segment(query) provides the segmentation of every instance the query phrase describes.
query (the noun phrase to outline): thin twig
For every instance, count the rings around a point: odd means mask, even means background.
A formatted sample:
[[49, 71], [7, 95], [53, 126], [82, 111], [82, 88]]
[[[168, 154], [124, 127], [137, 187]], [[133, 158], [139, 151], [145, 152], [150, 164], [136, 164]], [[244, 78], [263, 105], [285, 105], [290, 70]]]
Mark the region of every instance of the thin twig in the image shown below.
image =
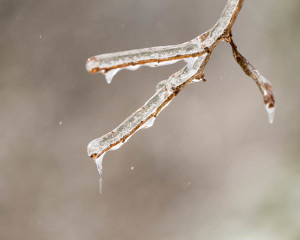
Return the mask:
[[245, 73], [255, 81], [261, 92], [263, 96], [265, 107], [268, 113], [269, 118], [269, 122], [272, 123], [274, 119], [275, 101], [274, 97], [271, 83], [264, 77], [260, 74], [258, 70], [254, 67], [250, 63], [246, 58], [241, 55], [237, 49], [237, 47], [233, 41], [231, 36], [228, 42], [229, 42], [232, 48], [234, 58], [241, 67]]

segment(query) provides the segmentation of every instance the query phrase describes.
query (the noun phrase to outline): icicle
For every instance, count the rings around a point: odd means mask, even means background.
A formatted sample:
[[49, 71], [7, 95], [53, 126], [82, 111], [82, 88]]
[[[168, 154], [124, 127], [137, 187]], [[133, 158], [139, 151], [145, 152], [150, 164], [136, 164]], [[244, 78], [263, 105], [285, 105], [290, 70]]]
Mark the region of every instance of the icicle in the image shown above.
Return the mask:
[[192, 81], [192, 83], [196, 83], [202, 81], [201, 77], [200, 79], [198, 78], [194, 78]]
[[102, 175], [102, 168], [103, 168], [102, 166], [103, 158], [105, 154], [104, 152], [103, 154], [96, 159], [95, 162], [97, 166], [98, 171], [100, 176], [99, 183], [99, 193], [102, 194], [102, 188], [103, 184]]
[[106, 79], [107, 83], [110, 84], [112, 80], [116, 73], [120, 71], [120, 69], [113, 69], [104, 74]]
[[270, 106], [269, 104], [265, 104], [265, 106], [268, 116], [269, 123], [272, 124], [274, 120], [275, 110], [275, 106], [270, 107]]

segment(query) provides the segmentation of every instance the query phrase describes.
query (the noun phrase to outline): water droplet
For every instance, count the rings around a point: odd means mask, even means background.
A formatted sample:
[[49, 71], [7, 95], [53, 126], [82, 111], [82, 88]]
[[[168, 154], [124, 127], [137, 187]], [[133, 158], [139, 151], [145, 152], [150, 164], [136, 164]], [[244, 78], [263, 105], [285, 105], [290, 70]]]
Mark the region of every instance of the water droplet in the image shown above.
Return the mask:
[[269, 104], [265, 104], [265, 106], [268, 116], [269, 123], [272, 124], [274, 120], [275, 110], [275, 106], [270, 107], [270, 106]]
[[191, 182], [188, 182], [187, 185], [190, 186], [191, 184]]
[[120, 71], [120, 69], [113, 69], [111, 70], [106, 73], [105, 72], [105, 77], [108, 84], [110, 84], [113, 78], [118, 71]]
[[59, 125], [62, 125], [62, 121], [61, 122], [60, 120]]
[[40, 35], [39, 38], [42, 39], [42, 35]]
[[134, 166], [130, 166], [132, 167], [129, 169], [134, 170]]

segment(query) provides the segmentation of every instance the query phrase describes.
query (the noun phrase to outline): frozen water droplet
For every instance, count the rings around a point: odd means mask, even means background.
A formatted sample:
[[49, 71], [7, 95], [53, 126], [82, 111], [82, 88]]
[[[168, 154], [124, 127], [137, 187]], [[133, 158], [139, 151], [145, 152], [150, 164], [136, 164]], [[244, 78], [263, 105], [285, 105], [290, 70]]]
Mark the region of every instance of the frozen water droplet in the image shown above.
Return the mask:
[[134, 71], [140, 68], [142, 65], [140, 65], [136, 64], [138, 65], [133, 65], [123, 68], [129, 70]]
[[151, 117], [149, 120], [144, 123], [142, 127], [144, 128], [148, 128], [153, 126], [155, 119], [155, 117]]
[[192, 80], [192, 83], [196, 83], [201, 81], [203, 79], [195, 78]]
[[42, 35], [40, 35], [39, 38], [42, 39]]
[[59, 125], [62, 125], [62, 121], [61, 122], [60, 120]]
[[188, 182], [187, 185], [190, 186], [191, 184], [191, 182]]
[[268, 116], [269, 123], [272, 124], [274, 120], [275, 110], [275, 106], [270, 107], [269, 104], [265, 104], [265, 106]]
[[130, 166], [132, 167], [129, 169], [134, 170], [134, 166]]
[[120, 69], [113, 69], [111, 70], [106, 73], [105, 72], [105, 77], [108, 84], [110, 84], [113, 78], [118, 71], [120, 71]]

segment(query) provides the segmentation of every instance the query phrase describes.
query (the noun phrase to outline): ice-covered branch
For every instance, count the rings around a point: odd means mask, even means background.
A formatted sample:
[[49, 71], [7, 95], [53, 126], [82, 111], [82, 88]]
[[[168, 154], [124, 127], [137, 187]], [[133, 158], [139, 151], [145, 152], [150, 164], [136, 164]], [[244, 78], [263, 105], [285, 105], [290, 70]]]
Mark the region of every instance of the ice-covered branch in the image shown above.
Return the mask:
[[210, 55], [206, 53], [201, 56], [192, 60], [194, 61], [189, 63], [182, 69], [157, 85], [157, 90], [155, 94], [140, 108], [122, 123], [115, 129], [109, 133], [89, 143], [88, 148], [88, 154], [93, 158], [98, 158], [106, 152], [110, 150], [116, 150], [122, 145], [137, 131], [142, 128], [147, 128], [152, 126], [155, 119], [162, 109], [168, 105], [169, 103], [178, 93], [182, 89], [193, 80], [199, 76], [202, 76], [205, 65]]
[[105, 153], [110, 150], [115, 150], [122, 146], [134, 133], [143, 128], [147, 128], [152, 126], [156, 117], [185, 86], [192, 82], [204, 80], [204, 69], [213, 51], [220, 41], [225, 41], [231, 44], [235, 58], [247, 75], [253, 78], [259, 87], [264, 97], [265, 104], [270, 116], [270, 122], [273, 121], [272, 115], [275, 103], [270, 83], [262, 76], [258, 72], [238, 51], [232, 40], [231, 29], [238, 14], [242, 7], [244, 0], [228, 0], [220, 18], [214, 26], [208, 31], [188, 42], [177, 45], [149, 48], [99, 55], [89, 58], [86, 65], [87, 71], [91, 73], [103, 73], [108, 83], [110, 83], [114, 75], [120, 70], [124, 69], [135, 70], [141, 66], [147, 66], [154, 67], [173, 63], [182, 60], [186, 62], [185, 67], [172, 75], [166, 80], [162, 81], [157, 85], [155, 94], [140, 108], [112, 131], [105, 135], [90, 142], [88, 146], [88, 155], [96, 161], [100, 175], [102, 171], [102, 160]]
[[165, 65], [172, 64], [182, 59], [187, 58], [200, 56], [205, 52], [204, 47], [200, 45], [201, 41], [199, 39], [201, 36], [182, 44], [170, 46], [164, 46], [121, 52], [99, 55], [92, 57], [87, 60], [86, 68], [88, 72], [93, 73], [98, 73], [100, 72], [104, 74], [108, 83], [110, 83], [113, 77], [119, 70], [124, 69], [134, 70], [138, 69], [142, 65], [146, 66], [155, 67]]
[[274, 119], [275, 107], [275, 102], [271, 83], [264, 77], [259, 73], [257, 69], [254, 68], [246, 58], [241, 55], [237, 49], [237, 47], [234, 43], [232, 39], [230, 37], [229, 42], [232, 47], [233, 55], [238, 64], [239, 64], [245, 73], [255, 81], [261, 92], [263, 96], [265, 107], [267, 111], [268, 115], [269, 122], [272, 123]]
[[103, 73], [105, 76], [108, 83], [110, 83], [117, 72], [123, 69], [136, 70], [142, 65], [154, 67], [171, 64], [183, 59], [198, 57], [204, 54], [208, 49], [212, 50], [217, 45], [221, 39], [223, 37], [229, 33], [238, 13], [242, 6], [244, 0], [229, 0], [223, 11], [221, 17], [212, 29], [205, 33], [204, 33], [192, 40], [178, 45], [156, 47], [113, 53], [99, 55], [91, 57], [87, 60], [86, 67], [87, 71], [91, 73]]

